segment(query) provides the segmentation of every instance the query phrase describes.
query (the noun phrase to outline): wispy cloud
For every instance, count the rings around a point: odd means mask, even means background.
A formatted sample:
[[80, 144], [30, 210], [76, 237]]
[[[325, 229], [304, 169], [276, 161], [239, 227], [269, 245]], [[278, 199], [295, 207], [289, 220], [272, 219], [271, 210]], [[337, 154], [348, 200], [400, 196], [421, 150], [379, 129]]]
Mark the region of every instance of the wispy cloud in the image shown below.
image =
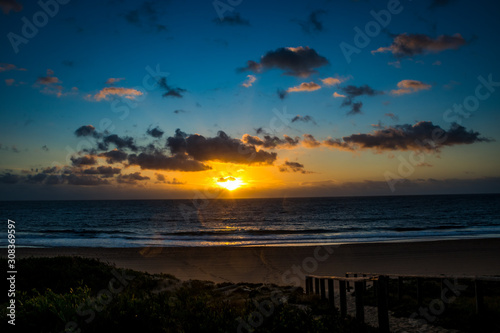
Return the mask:
[[390, 52], [397, 58], [408, 57], [421, 54], [436, 53], [451, 49], [457, 49], [466, 44], [465, 39], [458, 33], [451, 36], [447, 35], [443, 35], [439, 36], [435, 39], [423, 34], [400, 34], [395, 37], [392, 44], [387, 47], [381, 47], [376, 50], [372, 51], [372, 54]]
[[242, 87], [243, 86], [247, 88], [252, 86], [253, 84], [257, 79], [254, 75], [247, 75], [247, 79], [242, 83]]
[[288, 88], [287, 91], [288, 93], [293, 92], [302, 92], [306, 91], [309, 92], [321, 89], [321, 87], [319, 84], [312, 82], [304, 82], [297, 86]]

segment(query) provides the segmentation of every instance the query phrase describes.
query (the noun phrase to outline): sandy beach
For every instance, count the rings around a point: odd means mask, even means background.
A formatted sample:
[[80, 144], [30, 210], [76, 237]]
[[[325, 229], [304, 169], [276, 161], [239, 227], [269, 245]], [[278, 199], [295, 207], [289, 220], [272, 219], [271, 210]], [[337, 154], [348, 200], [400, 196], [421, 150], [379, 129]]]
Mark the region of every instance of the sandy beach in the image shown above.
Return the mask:
[[500, 275], [500, 239], [472, 239], [468, 240], [454, 240], [396, 243], [372, 243], [318, 246], [272, 247], [195, 247], [111, 248], [72, 248], [17, 248], [17, 258], [28, 257], [78, 256], [102, 259], [102, 261], [114, 263], [119, 267], [128, 268], [151, 273], [166, 273], [171, 274], [182, 280], [194, 279], [224, 282], [272, 283], [280, 285], [293, 284], [303, 280], [303, 275], [308, 273], [318, 275], [344, 275], [347, 271], [392, 274], [420, 274], [475, 275]]

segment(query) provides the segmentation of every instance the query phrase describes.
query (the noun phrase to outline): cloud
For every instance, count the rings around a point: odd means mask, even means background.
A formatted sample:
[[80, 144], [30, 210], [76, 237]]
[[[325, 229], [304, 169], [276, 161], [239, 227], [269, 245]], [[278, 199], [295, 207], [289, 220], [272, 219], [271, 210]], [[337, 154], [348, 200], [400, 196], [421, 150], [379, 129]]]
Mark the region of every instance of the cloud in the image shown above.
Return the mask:
[[111, 177], [122, 172], [120, 168], [114, 168], [110, 166], [100, 166], [96, 168], [93, 167], [88, 169], [86, 169], [82, 172], [85, 174], [97, 175], [101, 175], [106, 178]]
[[386, 113], [383, 115], [390, 118], [394, 121], [398, 121], [399, 119], [399, 117], [393, 113]]
[[376, 50], [372, 51], [372, 54], [390, 52], [397, 58], [408, 57], [421, 54], [434, 53], [438, 53], [450, 49], [457, 49], [466, 44], [465, 39], [458, 33], [451, 36], [443, 35], [439, 36], [435, 39], [423, 34], [409, 34], [404, 33], [396, 36], [390, 46], [386, 47], [381, 47]]
[[135, 145], [134, 140], [132, 137], [121, 137], [115, 134], [111, 134], [103, 137], [101, 142], [98, 143], [98, 148], [101, 150], [107, 150], [110, 144], [114, 144], [118, 149], [127, 148], [133, 151], [137, 151], [138, 147]]
[[15, 79], [5, 79], [5, 83], [7, 86], [11, 86], [15, 83]]
[[45, 145], [44, 145], [40, 148], [43, 150], [48, 152], [49, 150], [49, 148]]
[[37, 83], [44, 85], [50, 85], [58, 83], [60, 83], [59, 79], [58, 78], [53, 76], [54, 75], [54, 71], [50, 69], [47, 69], [47, 76], [43, 77], [39, 77], [37, 80]]
[[417, 92], [421, 90], [428, 90], [432, 87], [430, 84], [426, 84], [420, 81], [416, 80], [401, 80], [397, 85], [398, 89], [394, 90], [391, 90], [391, 94], [396, 95], [410, 94], [413, 93]]
[[326, 77], [328, 78], [321, 79], [322, 83], [326, 86], [334, 86], [346, 81], [349, 78], [335, 77]]
[[0, 72], [5, 72], [14, 70], [17, 71], [26, 71], [26, 69], [24, 68], [18, 68], [16, 65], [7, 63], [0, 63]]
[[96, 94], [93, 96], [93, 100], [100, 101], [104, 99], [108, 100], [110, 96], [118, 96], [123, 97], [127, 99], [133, 100], [139, 96], [141, 96], [144, 94], [140, 91], [132, 88], [116, 87], [105, 87]]
[[315, 148], [321, 146], [321, 143], [315, 139], [313, 135], [309, 134], [303, 134], [303, 138], [302, 145], [308, 148]]
[[345, 142], [343, 142], [339, 139], [328, 138], [322, 142], [322, 146], [323, 145], [327, 147], [345, 151], [352, 151], [354, 150], [351, 145]]
[[308, 91], [308, 92], [317, 90], [321, 88], [321, 86], [313, 82], [304, 82], [299, 85], [300, 86], [292, 87], [288, 88], [287, 91], [288, 93], [293, 92], [297, 92]]
[[366, 134], [354, 134], [342, 138], [343, 142], [356, 149], [395, 150], [414, 150], [439, 151], [441, 147], [465, 144], [470, 144], [480, 142], [489, 142], [494, 141], [480, 136], [480, 132], [468, 131], [462, 126], [454, 124], [447, 131], [429, 121], [422, 121], [413, 125], [407, 124], [393, 126], [382, 129]]
[[84, 125], [75, 130], [74, 134], [78, 137], [94, 135], [96, 133], [95, 128], [94, 126], [90, 125]]
[[105, 157], [108, 164], [119, 163], [125, 161], [129, 155], [125, 152], [120, 150], [115, 149], [110, 151], [102, 153], [97, 156], [101, 157]]
[[176, 130], [176, 136], [167, 139], [167, 145], [173, 154], [186, 154], [194, 159], [198, 161], [216, 161], [239, 164], [272, 164], [276, 159], [277, 154], [273, 152], [269, 152], [262, 150], [257, 151], [254, 145], [246, 144], [240, 140], [229, 137], [225, 132], [219, 131], [215, 137], [207, 138], [199, 134], [187, 135], [179, 130]]
[[244, 19], [240, 16], [240, 13], [235, 12], [230, 14], [229, 14], [220, 19], [218, 18], [213, 19], [213, 22], [217, 24], [218, 25], [225, 25], [234, 26], [239, 25], [246, 26], [250, 26], [250, 22], [248, 20]]
[[248, 134], [244, 134], [241, 141], [246, 144], [251, 144], [249, 145], [257, 146], [270, 149], [275, 148], [292, 148], [298, 145], [300, 140], [298, 137], [292, 138], [284, 134], [282, 139], [276, 136], [265, 135], [263, 139], [256, 136], [252, 136]]
[[437, 66], [441, 66], [442, 64], [443, 63], [439, 60], [437, 60], [433, 63], [432, 64], [432, 65]]
[[333, 95], [334, 98], [344, 98], [348, 96], [341, 94], [340, 94], [336, 92], [334, 92]]
[[23, 5], [19, 3], [15, 0], [0, 0], [0, 6], [2, 9], [4, 14], [9, 14], [10, 11], [19, 12], [23, 9]]
[[181, 98], [183, 97], [182, 93], [186, 92], [187, 90], [182, 88], [176, 87], [172, 87], [167, 84], [166, 77], [161, 77], [159, 81], [158, 82], [161, 88], [163, 88], [166, 92], [161, 96], [166, 97], [172, 97]]
[[229, 176], [227, 177], [219, 177], [217, 180], [218, 184], [219, 183], [230, 181], [235, 181], [236, 179], [235, 177]]
[[[375, 90], [367, 85], [359, 86], [359, 87], [352, 85], [347, 85], [349, 86], [339, 88], [346, 96], [344, 100], [341, 105], [341, 107], [347, 106], [351, 106], [351, 111], [348, 112], [348, 115], [352, 115], [361, 113], [361, 109], [364, 103], [360, 102], [354, 102], [354, 99], [360, 96], [373, 96], [384, 93]], [[334, 92], [334, 97], [340, 97], [340, 95], [336, 96]]]
[[443, 85], [443, 88], [447, 90], [451, 90], [452, 89], [456, 86], [462, 84], [459, 82], [454, 80], [450, 80], [447, 84]]
[[162, 17], [164, 16], [157, 7], [156, 9], [154, 5], [158, 5], [158, 2], [150, 1], [144, 1], [140, 6], [133, 10], [131, 10], [125, 14], [125, 20], [132, 25], [141, 28], [146, 28], [146, 31], [151, 32], [149, 31], [159, 32], [167, 30], [166, 25], [158, 23], [158, 17]]
[[90, 186], [105, 185], [110, 184], [108, 180], [100, 178], [100, 177], [92, 175], [81, 175], [71, 174], [69, 175], [64, 177], [68, 184], [72, 185], [85, 186]]
[[260, 63], [251, 60], [247, 62], [247, 67], [241, 68], [238, 71], [251, 71], [257, 73], [262, 71], [276, 68], [284, 71], [284, 75], [296, 76], [305, 78], [317, 72], [315, 69], [329, 64], [328, 60], [324, 57], [319, 55], [315, 50], [308, 47], [301, 47], [293, 47], [279, 48], [273, 51], [270, 51], [260, 58]]
[[128, 161], [130, 165], [137, 165], [141, 167], [141, 169], [162, 170], [183, 171], [188, 172], [192, 172], [210, 170], [211, 167], [193, 159], [189, 159], [186, 155], [176, 154], [173, 156], [168, 156], [158, 150], [152, 153], [142, 153], [138, 155], [134, 154], [128, 156]]
[[97, 161], [95, 157], [91, 155], [84, 155], [86, 156], [78, 157], [71, 157], [71, 159], [73, 166], [89, 165], [93, 165], [97, 164]]
[[282, 172], [299, 172], [303, 174], [304, 174], [313, 173], [305, 170], [303, 164], [297, 162], [293, 162], [285, 161], [285, 163], [279, 167], [279, 171]]
[[125, 78], [108, 78], [105, 83], [105, 84], [109, 85], [113, 85], [118, 82], [125, 80]]
[[164, 132], [157, 126], [157, 127], [150, 129], [152, 128], [148, 128], [147, 133], [149, 135], [153, 137], [154, 138], [161, 138], [163, 136]]
[[288, 94], [288, 92], [282, 89], [279, 89], [278, 87], [276, 94], [277, 92], [277, 94], [280, 99], [280, 100], [284, 100]]
[[299, 24], [303, 31], [308, 34], [313, 33], [319, 32], [323, 31], [323, 23], [319, 21], [318, 16], [327, 12], [323, 10], [315, 10], [310, 13], [306, 21], [303, 21], [295, 20], [297, 24]]
[[6, 173], [0, 174], [0, 183], [5, 184], [14, 184], [18, 183], [21, 179], [22, 178], [18, 175], [12, 174], [8, 172]]
[[155, 173], [157, 179], [157, 183], [162, 183], [174, 185], [180, 185], [185, 184], [184, 182], [180, 181], [175, 178], [174, 178], [170, 181], [166, 179], [166, 178], [163, 174]]
[[290, 121], [293, 123], [297, 121], [306, 122], [304, 123], [311, 122], [316, 125], [316, 123], [312, 117], [308, 115], [304, 116], [297, 115]]
[[252, 86], [252, 84], [258, 79], [253, 75], [247, 75], [247, 79], [242, 83], [242, 87], [243, 86], [247, 88]]
[[117, 182], [120, 183], [133, 184], [137, 184], [138, 181], [150, 180], [150, 177], [141, 175], [140, 172], [137, 172], [133, 173], [125, 175], [119, 175], [117, 178]]
[[175, 114], [184, 113], [187, 111], [180, 109], [175, 110], [173, 111]]

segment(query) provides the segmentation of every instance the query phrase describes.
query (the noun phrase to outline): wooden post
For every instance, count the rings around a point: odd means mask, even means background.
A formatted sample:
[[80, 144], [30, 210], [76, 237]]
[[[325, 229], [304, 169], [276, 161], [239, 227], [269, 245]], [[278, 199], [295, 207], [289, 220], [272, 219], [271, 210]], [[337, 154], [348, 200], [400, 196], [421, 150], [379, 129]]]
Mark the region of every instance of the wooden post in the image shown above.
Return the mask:
[[388, 303], [388, 295], [387, 276], [378, 276], [377, 290], [378, 311], [379, 333], [389, 333], [389, 326]]
[[325, 283], [325, 279], [323, 278], [321, 278], [320, 281], [320, 288], [321, 298], [322, 300], [326, 299]]
[[475, 287], [476, 309], [476, 314], [480, 315], [484, 314], [484, 295], [483, 284], [480, 280], [476, 280], [474, 281]]
[[305, 281], [305, 291], [307, 295], [310, 294], [311, 291], [310, 290], [309, 280], [312, 278], [308, 276], [306, 276]]
[[318, 296], [320, 292], [319, 289], [319, 278], [314, 278], [315, 282], [315, 294], [318, 294]]
[[403, 293], [403, 279], [402, 277], [398, 277], [398, 301], [401, 302]]
[[[346, 287], [348, 292], [350, 292], [350, 286], [349, 281], [346, 281]], [[349, 277], [349, 274], [347, 273], [344, 275], [347, 277]]]
[[364, 304], [363, 300], [364, 292], [363, 293], [364, 286], [362, 281], [356, 282], [355, 283], [355, 292], [356, 312], [356, 319], [361, 322], [364, 322]]
[[313, 286], [313, 279], [311, 276], [309, 279], [309, 289], [311, 294], [314, 293]]
[[418, 305], [422, 305], [423, 301], [423, 291], [422, 282], [422, 278], [417, 278], [417, 301]]
[[342, 318], [346, 317], [347, 313], [346, 291], [346, 281], [340, 280], [339, 281], [340, 303], [340, 313]]
[[329, 301], [332, 307], [335, 307], [334, 294], [334, 280], [332, 279], [328, 279], [328, 295]]

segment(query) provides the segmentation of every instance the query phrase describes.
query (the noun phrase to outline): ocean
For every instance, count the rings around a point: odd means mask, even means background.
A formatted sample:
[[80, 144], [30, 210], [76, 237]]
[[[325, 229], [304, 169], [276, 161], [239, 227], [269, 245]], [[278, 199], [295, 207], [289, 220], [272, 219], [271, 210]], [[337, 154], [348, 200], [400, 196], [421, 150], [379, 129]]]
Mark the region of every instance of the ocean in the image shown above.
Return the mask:
[[[452, 195], [314, 198], [185, 200], [125, 200], [93, 201], [20, 201], [0, 202], [0, 210], [6, 226], [8, 218], [16, 222], [16, 246], [31, 247], [136, 247], [159, 246], [228, 246], [337, 244], [359, 242], [378, 242], [500, 237], [500, 194], [481, 195]], [[0, 246], [7, 246], [7, 236], [0, 239]]]

